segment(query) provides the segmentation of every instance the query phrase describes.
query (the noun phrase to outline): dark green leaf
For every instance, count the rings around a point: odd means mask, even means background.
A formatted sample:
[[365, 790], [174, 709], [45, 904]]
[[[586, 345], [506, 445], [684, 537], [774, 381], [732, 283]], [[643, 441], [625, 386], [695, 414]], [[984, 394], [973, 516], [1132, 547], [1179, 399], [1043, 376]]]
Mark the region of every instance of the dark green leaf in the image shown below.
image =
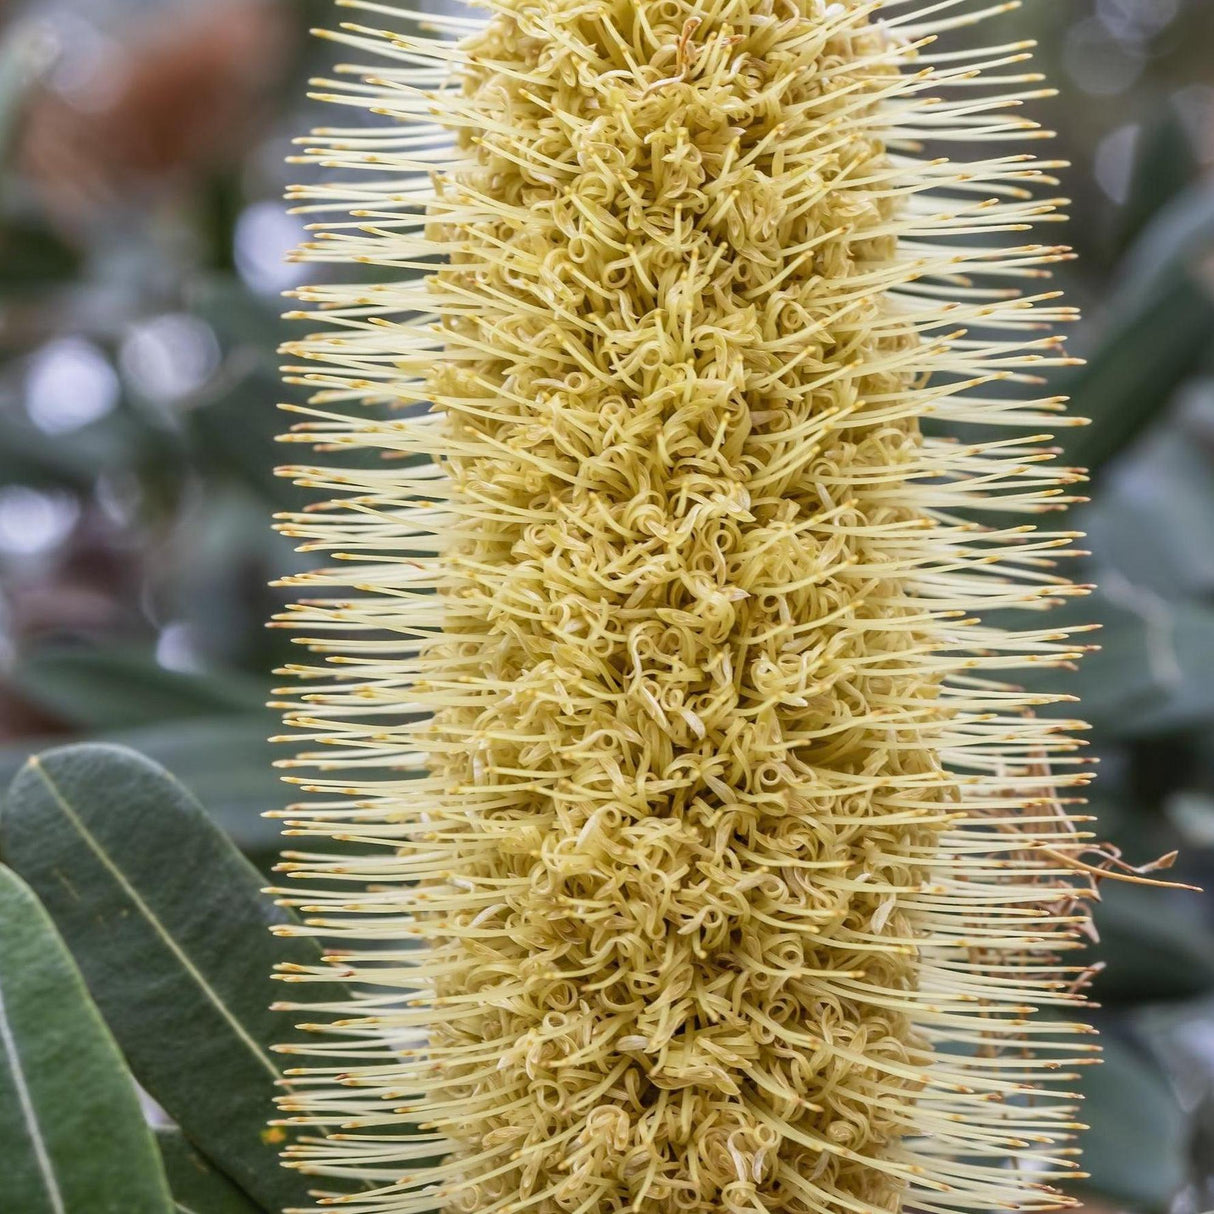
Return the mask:
[[1095, 424], [1066, 434], [1066, 458], [1096, 470], [1134, 440], [1166, 407], [1177, 388], [1207, 354], [1214, 327], [1214, 303], [1207, 282], [1196, 271], [1214, 246], [1214, 190], [1204, 183], [1185, 191], [1156, 215], [1134, 247], [1121, 274], [1119, 287], [1110, 305], [1102, 340], [1088, 355], [1088, 366], [1058, 380], [1060, 389], [1073, 397], [1072, 412], [1093, 419]]
[[1097, 955], [1109, 963], [1094, 985], [1093, 995], [1102, 1004], [1163, 1000], [1195, 997], [1214, 989], [1214, 937], [1202, 924], [1191, 905], [1187, 913], [1159, 893], [1110, 883], [1102, 891], [1102, 901], [1096, 910], [1096, 922], [1102, 942]]
[[1200, 169], [1187, 128], [1173, 103], [1168, 102], [1140, 134], [1128, 198], [1118, 217], [1118, 243], [1123, 247], [1133, 241], [1143, 229], [1199, 175]]
[[1202, 180], [1179, 195], [1160, 211], [1133, 248], [1125, 263], [1122, 274], [1121, 292], [1130, 297], [1146, 295], [1179, 266], [1196, 263], [1204, 252], [1214, 246], [1214, 188], [1208, 180]]
[[150, 761], [117, 746], [89, 744], [52, 751], [30, 762], [15, 781], [0, 819], [0, 851], [37, 891], [77, 959], [98, 1004], [119, 1041], [137, 1078], [182, 1128], [191, 1141], [252, 1196], [273, 1210], [306, 1201], [303, 1178], [278, 1166], [276, 1134], [265, 1129], [281, 1070], [271, 1045], [297, 1036], [292, 1015], [267, 1010], [281, 992], [269, 976], [277, 961], [316, 964], [319, 954], [309, 942], [276, 940], [267, 929], [288, 917], [260, 892], [261, 879], [182, 786]]
[[[1214, 595], [1214, 465], [1209, 452], [1195, 438], [1196, 422], [1188, 425], [1182, 423], [1163, 427], [1140, 445], [1110, 474], [1093, 504], [1083, 511], [1079, 526], [1086, 532], [1098, 566], [1112, 568], [1129, 582], [1168, 599]], [[1214, 393], [1194, 396], [1186, 413], [1201, 411], [1205, 427], [1214, 419]]]
[[[268, 712], [202, 717], [104, 734], [89, 739], [130, 747], [170, 771], [200, 801], [211, 818], [228, 834], [242, 851], [272, 852], [280, 843], [280, 825], [260, 815], [283, 806], [288, 791], [270, 765], [283, 754], [265, 740], [275, 727], [274, 716]], [[62, 738], [40, 737], [0, 748], [0, 789], [8, 786], [31, 755], [64, 742]]]
[[1104, 1065], [1086, 1068], [1082, 1087], [1085, 1097], [1082, 1119], [1092, 1127], [1084, 1137], [1084, 1166], [1092, 1178], [1083, 1185], [1119, 1203], [1148, 1212], [1164, 1211], [1184, 1180], [1184, 1116], [1166, 1080], [1150, 1059], [1113, 1037], [1103, 1038]]
[[20, 484], [36, 488], [65, 488], [81, 493], [89, 492], [101, 469], [118, 463], [116, 456], [113, 428], [102, 423], [82, 427], [69, 444], [54, 436], [45, 433], [28, 421], [7, 413], [0, 413], [0, 476], [6, 484]]
[[49, 647], [26, 656], [11, 675], [13, 686], [42, 708], [83, 729], [119, 729], [155, 723], [174, 718], [192, 718], [222, 712], [250, 712], [262, 705], [265, 690], [257, 681], [235, 673], [187, 673], [165, 669], [148, 650], [117, 647], [105, 648]]
[[176, 1214], [260, 1214], [263, 1208], [255, 1203], [195, 1149], [177, 1128], [157, 1130], [156, 1138], [173, 1197]]
[[1066, 433], [1066, 459], [1095, 471], [1132, 442], [1163, 410], [1180, 384], [1191, 374], [1207, 351], [1214, 328], [1214, 300], [1206, 287], [1184, 265], [1175, 267], [1148, 291], [1125, 296], [1098, 348], [1090, 354], [1087, 366], [1059, 383], [1062, 391], [1072, 398], [1071, 412], [1094, 423]]
[[1211, 1200], [1214, 1196], [1214, 1091], [1207, 1090], [1202, 1096], [1192, 1113], [1188, 1135], [1188, 1158], [1190, 1175], [1197, 1185], [1195, 1196], [1200, 1203], [1193, 1208], [1209, 1210]]
[[1214, 609], [1197, 603], [1171, 602], [1142, 587], [1135, 586], [1112, 570], [1100, 572], [1101, 592], [1060, 609], [1051, 616], [1057, 624], [1100, 623], [1102, 629], [1091, 638], [1101, 649], [1085, 657], [1076, 673], [1017, 671], [1016, 681], [1035, 688], [1080, 696], [1083, 717], [1099, 730], [1118, 738], [1138, 738], [1192, 727], [1214, 720]]
[[269, 512], [265, 499], [256, 499], [237, 485], [220, 486], [211, 481], [204, 502], [188, 533], [188, 559], [174, 563], [171, 579], [166, 579], [159, 599], [164, 614], [185, 625], [194, 649], [212, 656], [212, 665], [262, 672], [295, 660], [297, 649], [282, 630], [264, 628], [265, 620], [282, 609], [284, 595], [267, 584], [271, 576], [293, 573], [308, 568], [310, 564], [294, 554], [291, 541], [272, 532], [265, 523]]
[[15, 1214], [169, 1214], [171, 1204], [167, 1184], [129, 1072], [51, 920], [27, 886], [11, 871], [0, 866], [0, 1156], [3, 1160], [2, 1205]]
[[0, 287], [12, 293], [19, 291], [37, 291], [67, 283], [80, 271], [81, 255], [64, 242], [50, 226], [36, 220], [12, 220], [0, 225]]
[[296, 508], [301, 498], [300, 492], [288, 481], [275, 475], [273, 470], [278, 461], [274, 437], [284, 429], [281, 415], [263, 404], [280, 390], [276, 379], [250, 365], [219, 395], [191, 414], [189, 437], [194, 448], [206, 462], [206, 472], [215, 477], [234, 477], [253, 490], [263, 502]]
[[272, 353], [290, 333], [275, 305], [247, 291], [236, 278], [214, 274], [195, 286], [191, 301], [192, 311], [213, 327], [226, 354], [225, 369], [214, 389], [190, 412], [187, 422], [189, 440], [200, 466], [212, 480], [234, 480], [255, 491], [264, 511], [266, 503], [298, 507], [301, 492], [272, 471], [279, 461], [276, 437], [284, 428], [283, 415], [264, 403], [275, 399], [281, 390], [276, 359]]

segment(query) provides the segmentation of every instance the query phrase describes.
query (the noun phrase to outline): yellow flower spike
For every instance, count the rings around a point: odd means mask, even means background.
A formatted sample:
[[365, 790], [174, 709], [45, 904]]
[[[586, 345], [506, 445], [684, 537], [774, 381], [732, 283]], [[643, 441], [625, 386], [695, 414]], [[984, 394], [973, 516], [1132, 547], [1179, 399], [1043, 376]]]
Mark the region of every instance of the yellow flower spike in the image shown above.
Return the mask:
[[[1155, 883], [1079, 831], [1076, 722], [1036, 717], [1034, 707], [1071, 700], [1017, 688], [1016, 668], [1070, 666], [1087, 648], [1070, 628], [986, 624], [1084, 593], [1055, 569], [1079, 535], [1022, 521], [1080, 500], [1051, 440], [1063, 402], [992, 388], [1068, 362], [1048, 328], [1075, 315], [1035, 284], [1071, 252], [1014, 235], [1057, 216], [1055, 162], [1005, 148], [1049, 134], [1011, 111], [1043, 95], [1022, 42], [982, 47], [969, 27], [1016, 4], [935, 0], [485, 0], [486, 17], [417, 13], [387, 2], [336, 0], [363, 18], [322, 34], [366, 58], [312, 84], [319, 97], [379, 117], [301, 138], [294, 160], [326, 171], [289, 195], [313, 221], [297, 261], [383, 266], [379, 282], [301, 287], [293, 316], [325, 327], [287, 346], [287, 381], [313, 390], [287, 438], [355, 459], [280, 471], [331, 498], [279, 516], [280, 530], [339, 565], [283, 580], [315, 593], [275, 619], [316, 656], [288, 667], [279, 707], [307, 750], [289, 762], [307, 799], [280, 813], [288, 834], [336, 841], [334, 852], [290, 851], [278, 869], [307, 887], [274, 890], [331, 949], [325, 963], [284, 973], [291, 982], [350, 981], [351, 993], [293, 1005], [315, 1036], [282, 1052], [313, 1055], [281, 1102], [304, 1133], [284, 1156], [317, 1182], [316, 1206], [366, 1214], [932, 1214], [1067, 1207], [1057, 1186], [1074, 1178], [1075, 1080], [1096, 1050], [1071, 1016], [1094, 969], [1065, 961], [1080, 944], [1095, 883], [1108, 875]], [[988, 427], [985, 441], [952, 442], [919, 427], [926, 419]]]

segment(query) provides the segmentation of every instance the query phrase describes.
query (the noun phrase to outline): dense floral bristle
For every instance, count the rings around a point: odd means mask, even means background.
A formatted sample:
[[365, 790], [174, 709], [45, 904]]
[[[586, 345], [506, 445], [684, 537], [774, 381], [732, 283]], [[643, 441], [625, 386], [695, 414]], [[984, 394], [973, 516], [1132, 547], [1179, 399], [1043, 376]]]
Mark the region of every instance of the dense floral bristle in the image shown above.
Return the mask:
[[284, 1124], [302, 1127], [287, 1162], [317, 1179], [317, 1206], [367, 1214], [716, 1214], [866, 1214], [1048, 1209], [1068, 1203], [1057, 1186], [1074, 1174], [1075, 1078], [1096, 1052], [1073, 1017], [1086, 977], [1077, 953], [1094, 882], [1112, 862], [1069, 812], [1085, 774], [1072, 721], [1034, 711], [1059, 700], [1004, 681], [1026, 667], [1069, 665], [1085, 646], [1039, 613], [1079, 589], [1054, 569], [1076, 536], [1025, 521], [1067, 506], [1079, 473], [1059, 465], [1042, 429], [1068, 424], [1058, 399], [1007, 390], [1065, 359], [1050, 325], [1070, 317], [1038, 283], [1067, 251], [1014, 235], [1058, 216], [1050, 163], [1003, 147], [1044, 134], [1016, 111], [1040, 92], [1023, 43], [982, 47], [965, 28], [1015, 6], [955, 0], [488, 0], [488, 16], [423, 15], [386, 3], [338, 0], [392, 31], [352, 22], [327, 35], [369, 58], [315, 85], [320, 96], [382, 117], [308, 138], [298, 160], [338, 171], [294, 192], [301, 211], [323, 216], [300, 259], [385, 266], [375, 282], [319, 285], [296, 293], [325, 329], [290, 345], [290, 377], [314, 391], [287, 439], [338, 455], [334, 466], [290, 466], [284, 474], [331, 495], [280, 526], [338, 565], [288, 580], [309, 595], [280, 618], [317, 657], [288, 669], [287, 724], [318, 745], [284, 764], [309, 797], [285, 812], [289, 835], [337, 840], [327, 852], [286, 852], [284, 898], [332, 950], [327, 966], [283, 974], [296, 982], [350, 980], [348, 1004], [296, 1004], [316, 1036], [281, 1048], [311, 1058], [282, 1097]]

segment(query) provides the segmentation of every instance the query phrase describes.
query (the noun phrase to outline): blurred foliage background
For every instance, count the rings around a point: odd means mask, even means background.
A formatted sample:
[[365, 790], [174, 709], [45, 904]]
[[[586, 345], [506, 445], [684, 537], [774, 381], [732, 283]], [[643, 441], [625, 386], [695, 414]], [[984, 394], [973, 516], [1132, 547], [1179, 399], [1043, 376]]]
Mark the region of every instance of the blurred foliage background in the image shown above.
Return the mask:
[[[0, 780], [33, 751], [75, 737], [125, 740], [178, 774], [258, 864], [271, 863], [276, 828], [258, 815], [284, 799], [269, 766], [268, 672], [287, 657], [287, 635], [263, 627], [279, 598], [266, 584], [299, 561], [268, 525], [295, 491], [274, 477], [280, 293], [300, 280], [283, 255], [303, 234], [281, 202], [291, 138], [316, 118], [303, 82], [332, 56], [306, 38], [307, 26], [333, 19], [326, 0], [0, 0]], [[1103, 623], [1102, 648], [1068, 682], [1084, 699], [1103, 773], [1094, 795], [1101, 831], [1137, 862], [1180, 847], [1182, 877], [1214, 889], [1214, 0], [1037, 0], [989, 27], [993, 43], [1038, 37], [1041, 64], [1063, 93], [1034, 112], [1058, 132], [1075, 221], [1061, 234], [1081, 255], [1058, 276], [1087, 316], [1071, 340], [1088, 365], [1054, 379], [1095, 425], [1065, 434], [1068, 457], [1092, 467], [1091, 501], [1073, 521], [1089, 533], [1091, 556], [1079, 577], [1101, 590], [1067, 611]], [[1106, 971], [1095, 982], [1109, 1062], [1087, 1073], [1090, 1179], [1079, 1194], [1093, 1208], [1196, 1214], [1214, 1206], [1214, 898], [1107, 887], [1097, 919]]]

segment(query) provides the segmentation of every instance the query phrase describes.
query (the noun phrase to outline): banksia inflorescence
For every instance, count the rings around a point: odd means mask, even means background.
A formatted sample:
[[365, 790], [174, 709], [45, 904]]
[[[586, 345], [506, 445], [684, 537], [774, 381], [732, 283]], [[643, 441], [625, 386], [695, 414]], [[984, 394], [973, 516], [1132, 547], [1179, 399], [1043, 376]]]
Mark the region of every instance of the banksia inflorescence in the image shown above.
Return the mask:
[[283, 471], [336, 497], [285, 517], [282, 530], [341, 563], [291, 580], [309, 592], [284, 618], [318, 657], [292, 668], [287, 721], [322, 747], [289, 762], [311, 798], [287, 811], [290, 834], [340, 840], [332, 853], [288, 852], [282, 867], [307, 885], [284, 893], [332, 949], [329, 966], [287, 978], [351, 982], [350, 1001], [302, 1005], [319, 1037], [283, 1049], [315, 1056], [282, 1099], [287, 1123], [304, 1127], [287, 1160], [317, 1178], [318, 1203], [359, 1212], [851, 1214], [1045, 1209], [1066, 1203], [1056, 1184], [1074, 1172], [1074, 1069], [1096, 1052], [1069, 1017], [1086, 979], [1076, 954], [1094, 879], [1115, 863], [1072, 818], [1080, 723], [1034, 713], [1055, 700], [1004, 681], [1024, 667], [1068, 665], [1084, 647], [1039, 612], [1077, 589], [1053, 568], [1075, 534], [1024, 521], [1065, 507], [1078, 476], [1044, 446], [1063, 406], [1004, 389], [1063, 359], [1050, 325], [1070, 317], [1041, 283], [1065, 249], [1022, 241], [1031, 224], [1057, 218], [1050, 164], [1009, 148], [1043, 133], [1014, 110], [1039, 92], [1023, 43], [978, 47], [968, 28], [1011, 7], [958, 0], [487, 0], [488, 16], [421, 15], [393, 5], [347, 0], [396, 32], [349, 23], [330, 35], [370, 61], [341, 68], [324, 95], [385, 120], [314, 133], [300, 159], [353, 173], [295, 191], [320, 228], [301, 258], [385, 267], [375, 282], [298, 291], [326, 329], [291, 345], [293, 379], [315, 390], [288, 439], [357, 458]]

